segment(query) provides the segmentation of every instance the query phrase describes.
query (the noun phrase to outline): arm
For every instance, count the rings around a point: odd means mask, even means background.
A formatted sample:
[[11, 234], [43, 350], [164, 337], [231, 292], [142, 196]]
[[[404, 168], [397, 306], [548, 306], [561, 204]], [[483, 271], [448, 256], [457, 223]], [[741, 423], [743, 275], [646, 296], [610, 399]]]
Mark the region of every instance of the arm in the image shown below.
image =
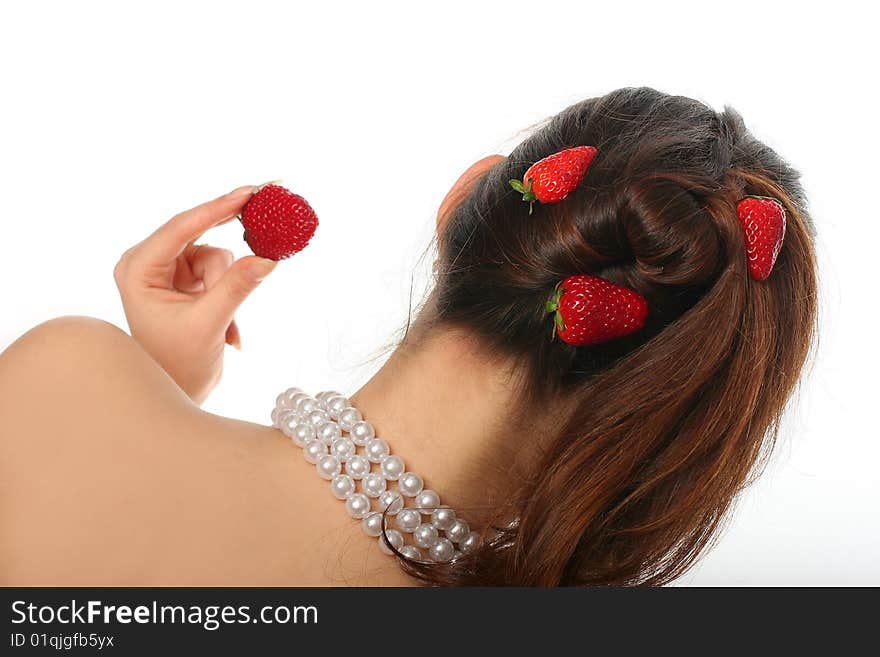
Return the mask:
[[[134, 340], [112, 324], [87, 317], [68, 317], [49, 321], [29, 331], [0, 355], [0, 580], [4, 583], [129, 581], [152, 572], [169, 575], [179, 560], [165, 553], [161, 568], [151, 562], [162, 548], [177, 547], [176, 555], [205, 538], [219, 544], [231, 536], [228, 525], [213, 519], [207, 527], [199, 518], [210, 519], [210, 502], [221, 491], [235, 491], [216, 479], [217, 469], [203, 468], [206, 461], [216, 464], [219, 456], [241, 458], [233, 441], [267, 428], [241, 423], [225, 441], [216, 419], [196, 408], [219, 380], [225, 343], [238, 340], [232, 313], [276, 263], [249, 256], [234, 263], [229, 252], [193, 243], [207, 229], [232, 218], [249, 198], [253, 187], [246, 187], [178, 215], [122, 256], [114, 272]], [[259, 458], [262, 450], [253, 448], [247, 457]]]

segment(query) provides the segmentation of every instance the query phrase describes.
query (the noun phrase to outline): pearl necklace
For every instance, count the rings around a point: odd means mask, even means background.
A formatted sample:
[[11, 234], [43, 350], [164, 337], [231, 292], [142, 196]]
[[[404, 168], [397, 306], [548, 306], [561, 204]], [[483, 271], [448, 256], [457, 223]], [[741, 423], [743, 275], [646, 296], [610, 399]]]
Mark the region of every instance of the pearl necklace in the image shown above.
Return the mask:
[[[386, 554], [394, 554], [389, 544], [406, 558], [418, 561], [447, 563], [464, 553], [474, 552], [479, 543], [479, 533], [470, 529], [468, 523], [457, 517], [454, 510], [441, 504], [439, 496], [434, 490], [424, 488], [423, 477], [405, 469], [404, 460], [392, 454], [386, 441], [376, 436], [373, 427], [343, 394], [333, 391], [323, 391], [312, 397], [295, 386], [279, 394], [271, 415], [272, 423], [302, 449], [305, 460], [315, 465], [318, 475], [330, 483], [331, 494], [343, 501], [350, 518], [360, 520], [363, 531], [368, 537], [377, 537], [380, 550]], [[385, 516], [395, 516], [395, 528], [385, 529]], [[388, 488], [389, 483], [396, 483], [396, 488]], [[372, 505], [374, 498], [378, 502], [375, 510]], [[411, 538], [412, 544], [406, 542], [405, 535]]]

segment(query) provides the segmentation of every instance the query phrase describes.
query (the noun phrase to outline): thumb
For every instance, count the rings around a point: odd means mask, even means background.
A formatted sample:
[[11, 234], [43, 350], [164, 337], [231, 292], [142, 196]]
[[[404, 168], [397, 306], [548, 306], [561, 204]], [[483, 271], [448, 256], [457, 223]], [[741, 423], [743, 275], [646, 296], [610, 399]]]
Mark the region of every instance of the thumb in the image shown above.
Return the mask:
[[247, 256], [233, 263], [212, 288], [203, 294], [197, 303], [201, 306], [198, 313], [220, 331], [225, 331], [230, 324], [237, 309], [249, 295], [259, 284], [277, 265], [276, 261], [254, 256]]

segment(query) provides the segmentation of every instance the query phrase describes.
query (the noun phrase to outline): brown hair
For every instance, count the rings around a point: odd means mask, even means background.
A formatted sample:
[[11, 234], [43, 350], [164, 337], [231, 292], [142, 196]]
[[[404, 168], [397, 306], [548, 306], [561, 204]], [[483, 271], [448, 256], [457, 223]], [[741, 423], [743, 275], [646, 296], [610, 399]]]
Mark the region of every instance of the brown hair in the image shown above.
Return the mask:
[[[510, 508], [499, 509], [481, 550], [448, 566], [404, 562], [407, 571], [429, 583], [449, 585], [657, 585], [669, 582], [689, 568], [708, 545], [738, 492], [754, 477], [775, 439], [778, 423], [811, 349], [816, 315], [816, 277], [811, 226], [797, 172], [746, 129], [740, 116], [728, 107], [722, 114], [692, 99], [638, 87], [579, 102], [556, 115], [483, 176], [451, 214], [439, 239], [439, 265], [429, 321], [470, 330], [493, 352], [518, 359], [523, 375], [523, 404], [533, 405], [559, 398], [571, 400], [571, 411], [530, 481], [513, 493]], [[550, 339], [544, 304], [558, 281], [574, 273], [592, 273], [640, 292], [651, 308], [646, 327], [635, 334], [594, 347], [574, 347]], [[507, 180], [521, 178], [528, 165], [554, 152], [576, 145], [594, 145], [599, 151], [583, 181], [569, 197], [556, 205], [538, 205], [533, 216]], [[747, 194], [778, 198], [787, 213], [787, 235], [771, 276], [761, 283], [750, 279], [735, 203]]]

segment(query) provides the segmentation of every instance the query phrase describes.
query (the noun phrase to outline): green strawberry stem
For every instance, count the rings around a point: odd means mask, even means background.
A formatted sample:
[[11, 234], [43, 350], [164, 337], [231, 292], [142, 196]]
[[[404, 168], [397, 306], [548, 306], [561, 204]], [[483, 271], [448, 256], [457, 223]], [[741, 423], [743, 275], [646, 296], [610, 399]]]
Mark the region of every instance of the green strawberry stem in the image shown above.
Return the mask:
[[514, 179], [508, 180], [511, 187], [523, 195], [522, 201], [529, 202], [529, 215], [533, 214], [533, 208], [534, 202], [537, 198], [532, 188], [533, 180], [530, 176], [526, 188], [521, 181]]
[[565, 331], [565, 325], [559, 309], [559, 302], [564, 290], [561, 282], [556, 285], [553, 295], [545, 304], [545, 309], [547, 313], [554, 313], [554, 318], [553, 331], [551, 335], [551, 340], [553, 340], [557, 331]]

